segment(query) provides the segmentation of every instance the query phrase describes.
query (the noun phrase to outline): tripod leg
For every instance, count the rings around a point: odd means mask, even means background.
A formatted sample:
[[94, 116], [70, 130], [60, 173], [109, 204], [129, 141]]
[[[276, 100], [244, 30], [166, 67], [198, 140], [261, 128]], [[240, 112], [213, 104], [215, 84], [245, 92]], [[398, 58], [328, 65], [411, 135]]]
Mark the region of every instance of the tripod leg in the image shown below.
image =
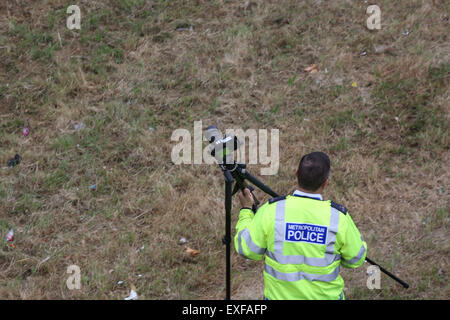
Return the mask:
[[231, 217], [232, 195], [232, 186], [233, 180], [228, 179], [225, 176], [225, 212], [226, 210], [225, 237], [223, 238], [223, 242], [226, 246], [226, 296], [225, 300], [230, 300], [231, 282], [231, 264], [230, 257], [231, 251], [230, 253], [231, 247]]
[[244, 178], [248, 180], [253, 184], [264, 192], [272, 196], [273, 197], [275, 197], [280, 196], [277, 193], [272, 190], [258, 179], [250, 174], [248, 171], [245, 171], [244, 176]]

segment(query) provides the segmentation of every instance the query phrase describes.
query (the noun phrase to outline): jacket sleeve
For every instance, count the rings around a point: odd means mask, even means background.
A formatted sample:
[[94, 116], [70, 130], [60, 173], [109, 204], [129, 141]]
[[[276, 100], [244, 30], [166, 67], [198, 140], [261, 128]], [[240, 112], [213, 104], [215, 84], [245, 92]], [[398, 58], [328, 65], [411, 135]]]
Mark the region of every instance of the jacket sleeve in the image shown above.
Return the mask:
[[366, 257], [367, 249], [367, 245], [353, 221], [350, 215], [346, 214], [344, 219], [347, 227], [345, 232], [342, 236], [342, 240], [343, 244], [340, 251], [341, 257], [341, 265], [346, 268], [356, 268], [361, 266], [364, 262]]
[[264, 222], [264, 211], [267, 205], [267, 203], [259, 208], [259, 209], [255, 215], [250, 209], [244, 208], [239, 211], [239, 218], [236, 227], [236, 233], [234, 241], [236, 251], [245, 258], [255, 260], [261, 260], [267, 248], [267, 240]]

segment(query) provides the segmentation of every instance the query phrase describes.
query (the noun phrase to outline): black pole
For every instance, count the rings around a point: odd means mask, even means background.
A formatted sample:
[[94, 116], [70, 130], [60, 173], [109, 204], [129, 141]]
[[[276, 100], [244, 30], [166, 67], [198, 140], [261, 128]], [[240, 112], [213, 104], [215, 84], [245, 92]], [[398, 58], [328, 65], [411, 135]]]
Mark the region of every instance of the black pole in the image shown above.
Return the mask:
[[243, 173], [244, 179], [246, 179], [248, 180], [260, 189], [273, 197], [278, 197], [279, 195], [275, 192], [272, 190], [258, 179], [250, 174], [249, 172], [244, 169], [241, 171], [246, 171], [244, 172]]
[[226, 246], [226, 296], [225, 300], [230, 300], [231, 284], [231, 264], [230, 260], [231, 254], [230, 250], [231, 248], [231, 218], [232, 196], [232, 184], [234, 180], [232, 176], [228, 170], [223, 170], [225, 179], [225, 211], [226, 217], [225, 222], [225, 235], [222, 241]]
[[370, 259], [366, 257], [366, 261], [373, 265], [375, 265], [379, 267], [381, 271], [399, 283], [406, 289], [409, 288], [409, 284], [408, 284], [391, 273], [382, 267], [381, 266]]

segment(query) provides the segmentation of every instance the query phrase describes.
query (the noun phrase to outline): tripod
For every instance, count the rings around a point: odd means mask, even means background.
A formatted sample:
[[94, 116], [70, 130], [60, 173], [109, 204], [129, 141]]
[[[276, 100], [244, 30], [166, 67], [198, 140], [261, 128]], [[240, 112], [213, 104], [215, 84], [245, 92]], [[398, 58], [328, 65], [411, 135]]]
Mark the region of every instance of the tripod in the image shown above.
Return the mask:
[[[224, 175], [225, 181], [225, 208], [226, 216], [225, 235], [222, 241], [226, 246], [226, 296], [225, 300], [230, 300], [231, 278], [230, 254], [231, 248], [231, 218], [232, 196], [237, 192], [247, 187], [249, 188], [251, 192], [254, 190], [252, 186], [248, 186], [245, 180], [249, 181], [266, 193], [274, 197], [278, 196], [275, 192], [265, 185], [255, 177], [250, 174], [246, 169], [246, 165], [241, 163], [234, 162], [233, 164], [219, 164]], [[255, 202], [253, 206], [255, 212], [259, 202], [254, 196]], [[234, 181], [236, 181], [233, 191], [232, 186]]]
[[[225, 300], [230, 300], [231, 284], [231, 219], [232, 197], [235, 193], [247, 187], [253, 193], [254, 188], [246, 183], [247, 180], [260, 189], [273, 197], [278, 197], [279, 195], [255, 177], [250, 174], [246, 169], [246, 165], [242, 163], [237, 163], [235, 162], [231, 164], [219, 164], [224, 175], [225, 183], [225, 213], [226, 217], [225, 230], [225, 235], [222, 241], [226, 248], [226, 296]], [[373, 265], [375, 265], [379, 267], [381, 271], [399, 283], [406, 289], [410, 286], [409, 285], [367, 257], [366, 256], [366, 261]], [[252, 193], [255, 202], [252, 209], [255, 213], [259, 202]], [[233, 187], [233, 182], [235, 182], [234, 190]]]

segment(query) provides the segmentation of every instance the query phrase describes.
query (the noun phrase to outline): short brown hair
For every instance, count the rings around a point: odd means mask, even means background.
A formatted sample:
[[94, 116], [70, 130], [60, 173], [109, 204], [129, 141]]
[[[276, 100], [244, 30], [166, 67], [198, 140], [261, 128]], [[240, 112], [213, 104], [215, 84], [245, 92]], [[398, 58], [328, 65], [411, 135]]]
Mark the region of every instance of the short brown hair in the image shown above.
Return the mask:
[[314, 152], [304, 155], [300, 161], [298, 169], [298, 180], [299, 186], [307, 190], [313, 191], [318, 190], [328, 177], [330, 172], [330, 159], [325, 153], [321, 152]]

